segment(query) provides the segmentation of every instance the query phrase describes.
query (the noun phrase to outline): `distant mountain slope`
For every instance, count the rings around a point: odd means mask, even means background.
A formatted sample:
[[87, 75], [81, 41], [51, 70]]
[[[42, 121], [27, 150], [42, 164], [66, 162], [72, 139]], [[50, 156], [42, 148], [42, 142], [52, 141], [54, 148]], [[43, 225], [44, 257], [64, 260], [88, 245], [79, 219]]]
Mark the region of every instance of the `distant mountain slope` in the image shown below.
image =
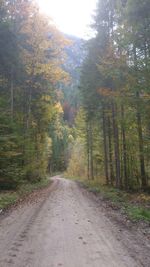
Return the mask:
[[72, 81], [72, 82], [76, 84], [79, 82], [80, 74], [80, 70], [83, 60], [85, 56], [84, 44], [85, 42], [84, 40], [74, 36], [66, 35], [65, 36], [66, 38], [70, 40], [71, 40], [72, 44], [71, 45], [66, 47], [65, 50], [67, 57], [66, 61], [64, 65], [65, 70], [71, 75]]
[[82, 64], [85, 57], [85, 51], [84, 46], [85, 42], [84, 40], [74, 36], [66, 35], [65, 34], [65, 38], [66, 38], [72, 42], [71, 45], [67, 46], [65, 49], [66, 57], [67, 55], [66, 60], [63, 66], [64, 70], [70, 75], [70, 83], [67, 85], [61, 87], [61, 91], [63, 92], [64, 97], [63, 102], [64, 118], [68, 123], [70, 126], [74, 123], [74, 119], [78, 108], [79, 102], [79, 91], [78, 87], [79, 87], [81, 68]]

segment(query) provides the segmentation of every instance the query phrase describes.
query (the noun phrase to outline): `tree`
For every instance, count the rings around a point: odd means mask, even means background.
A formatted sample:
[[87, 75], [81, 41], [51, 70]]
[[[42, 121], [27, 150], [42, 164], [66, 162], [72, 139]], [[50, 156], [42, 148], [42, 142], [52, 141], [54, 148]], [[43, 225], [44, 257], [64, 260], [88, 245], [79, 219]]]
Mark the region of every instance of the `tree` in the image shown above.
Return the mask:
[[57, 87], [68, 79], [68, 75], [63, 71], [62, 66], [64, 55], [64, 47], [69, 43], [61, 33], [57, 30], [52, 22], [41, 14], [36, 4], [32, 1], [8, 0], [10, 1], [1, 1], [0, 12], [1, 16], [0, 23], [0, 54], [1, 58], [0, 67], [0, 100], [1, 106], [0, 123], [1, 127], [0, 136], [1, 147], [0, 152], [0, 165], [1, 169], [0, 178], [3, 183], [11, 184], [15, 185], [23, 179], [27, 179], [31, 181], [36, 181], [45, 177], [51, 156], [51, 152], [53, 145], [52, 132], [49, 132], [50, 124], [57, 119], [55, 114], [57, 99]]
[[[90, 159], [94, 146], [95, 133], [97, 125], [100, 125], [99, 134], [100, 150], [103, 146], [102, 161], [107, 184], [114, 185], [119, 188], [141, 188], [146, 189], [148, 185], [149, 168], [148, 167], [149, 158], [148, 153], [149, 149], [148, 126], [149, 120], [146, 113], [149, 103], [149, 36], [149, 17], [148, 12], [149, 8], [149, 4], [147, 0], [140, 3], [132, 0], [125, 1], [117, 0], [110, 1], [98, 0], [97, 8], [92, 27], [95, 33], [95, 37], [88, 42], [86, 59], [83, 64], [82, 70], [80, 91], [81, 95], [81, 104], [86, 115], [85, 120], [88, 130], [92, 121], [92, 137], [88, 134], [86, 135], [87, 145], [87, 152], [88, 166], [90, 166]], [[93, 164], [95, 170], [95, 158]], [[97, 152], [101, 153], [97, 148]]]

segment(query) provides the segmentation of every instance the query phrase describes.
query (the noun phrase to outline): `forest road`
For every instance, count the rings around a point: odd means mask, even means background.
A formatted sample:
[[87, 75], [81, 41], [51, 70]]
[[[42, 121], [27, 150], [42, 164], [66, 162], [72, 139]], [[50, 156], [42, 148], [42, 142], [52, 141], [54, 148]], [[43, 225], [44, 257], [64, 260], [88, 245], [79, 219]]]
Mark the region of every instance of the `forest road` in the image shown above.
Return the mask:
[[27, 204], [13, 211], [1, 220], [0, 227], [0, 267], [56, 267], [60, 266], [65, 267], [137, 267], [145, 265], [129, 255], [121, 240], [118, 240], [115, 234], [115, 230], [113, 224], [101, 211], [94, 200], [89, 197], [75, 182], [58, 177], [53, 177], [53, 183], [50, 192], [46, 195], [44, 199], [40, 199], [36, 202]]

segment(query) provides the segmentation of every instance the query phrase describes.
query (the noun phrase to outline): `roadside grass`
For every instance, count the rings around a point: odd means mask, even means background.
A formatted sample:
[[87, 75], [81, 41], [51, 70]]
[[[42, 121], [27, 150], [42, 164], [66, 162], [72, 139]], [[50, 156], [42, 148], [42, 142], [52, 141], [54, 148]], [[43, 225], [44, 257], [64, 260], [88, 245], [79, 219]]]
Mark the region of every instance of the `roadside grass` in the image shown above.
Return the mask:
[[126, 210], [128, 215], [129, 215], [130, 218], [136, 221], [142, 220], [149, 221], [150, 223], [150, 209], [147, 209], [142, 207], [128, 206]]
[[2, 210], [9, 206], [10, 205], [14, 204], [18, 199], [19, 197], [17, 192], [0, 192], [0, 210]]
[[33, 192], [33, 191], [41, 189], [48, 186], [50, 184], [50, 180], [48, 179], [44, 179], [36, 183], [23, 182], [17, 189], [18, 190], [12, 191], [13, 190], [9, 191], [1, 190], [0, 193], [0, 210], [3, 210], [16, 203], [18, 200], [23, 198]]
[[136, 193], [132, 192], [128, 192], [117, 189], [110, 186], [102, 185], [99, 181], [95, 180], [94, 181], [82, 179], [77, 177], [73, 178], [70, 179], [78, 181], [82, 186], [83, 186], [91, 192], [92, 192], [97, 195], [100, 195], [104, 200], [108, 201], [113, 204], [113, 207], [115, 207], [121, 210], [121, 212], [127, 215], [129, 219], [136, 222], [141, 220], [145, 221], [150, 222], [150, 195], [147, 194], [142, 192]]

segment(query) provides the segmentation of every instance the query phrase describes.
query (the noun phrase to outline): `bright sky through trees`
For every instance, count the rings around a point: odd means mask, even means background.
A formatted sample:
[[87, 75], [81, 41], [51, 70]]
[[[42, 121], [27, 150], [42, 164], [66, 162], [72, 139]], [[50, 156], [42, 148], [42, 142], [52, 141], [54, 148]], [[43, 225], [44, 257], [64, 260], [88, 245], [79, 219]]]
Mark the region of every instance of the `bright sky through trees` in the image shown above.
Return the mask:
[[91, 22], [91, 16], [93, 13], [95, 9], [97, 0], [37, 0], [43, 12], [50, 16], [53, 19], [57, 26], [62, 32], [77, 36], [87, 38], [90, 30], [88, 28]]

